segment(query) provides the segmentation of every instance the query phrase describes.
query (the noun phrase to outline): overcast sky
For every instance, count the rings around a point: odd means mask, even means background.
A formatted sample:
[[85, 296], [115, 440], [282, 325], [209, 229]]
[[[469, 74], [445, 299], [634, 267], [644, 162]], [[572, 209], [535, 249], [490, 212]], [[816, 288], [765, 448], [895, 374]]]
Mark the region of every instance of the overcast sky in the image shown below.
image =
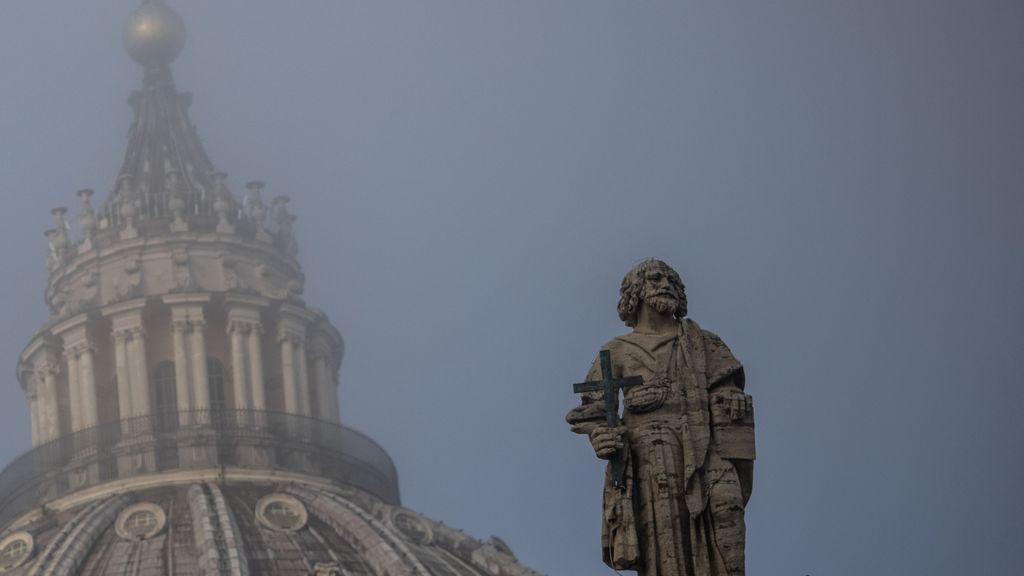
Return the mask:
[[[771, 576], [1015, 574], [1024, 525], [1024, 376], [1024, 231], [1024, 4], [1018, 0], [691, 1], [551, 0], [175, 1], [190, 37], [174, 69], [180, 90], [194, 92], [193, 116], [210, 154], [237, 193], [250, 178], [266, 179], [268, 195], [291, 194], [310, 304], [324, 309], [347, 338], [340, 393], [344, 421], [376, 438], [397, 461], [405, 505], [480, 537], [501, 535], [526, 565], [551, 576], [612, 575], [599, 561], [601, 467], [585, 439], [569, 433], [562, 417], [576, 402], [571, 393], [602, 343], [626, 330], [614, 314], [619, 282], [632, 263], [656, 255], [678, 268], [688, 286], [691, 317], [722, 336], [745, 365], [757, 413], [759, 461], [748, 517], [748, 574]], [[46, 316], [43, 294], [49, 208], [76, 205], [75, 190], [89, 185], [105, 197], [120, 165], [132, 113], [125, 99], [141, 82], [141, 69], [123, 54], [119, 30], [137, 0], [1, 0], [0, 10], [0, 246], [7, 280], [0, 288], [0, 359], [9, 364], [8, 385], [0, 390], [0, 461], [7, 462], [30, 445], [27, 409], [13, 374], [16, 357]]]

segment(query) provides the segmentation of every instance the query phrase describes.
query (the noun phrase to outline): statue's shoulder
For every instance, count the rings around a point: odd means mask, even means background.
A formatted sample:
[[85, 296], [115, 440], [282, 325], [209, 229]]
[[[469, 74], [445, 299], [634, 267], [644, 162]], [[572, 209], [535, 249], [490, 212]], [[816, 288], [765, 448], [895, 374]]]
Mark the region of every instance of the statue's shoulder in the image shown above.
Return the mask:
[[725, 345], [722, 339], [715, 333], [709, 330], [703, 328], [695, 321], [689, 318], [684, 318], [682, 321], [686, 333], [690, 335], [699, 335], [703, 340], [705, 345], [718, 346], [724, 346]]

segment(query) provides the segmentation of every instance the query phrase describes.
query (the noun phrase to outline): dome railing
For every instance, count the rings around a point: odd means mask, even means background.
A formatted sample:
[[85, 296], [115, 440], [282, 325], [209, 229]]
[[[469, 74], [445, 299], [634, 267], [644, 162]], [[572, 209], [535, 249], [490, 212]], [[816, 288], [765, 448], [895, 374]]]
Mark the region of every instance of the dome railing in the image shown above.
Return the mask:
[[111, 482], [181, 470], [246, 469], [289, 472], [318, 477], [339, 485], [356, 487], [392, 504], [399, 504], [397, 473], [391, 458], [376, 442], [356, 430], [330, 422], [293, 414], [267, 411], [235, 410], [196, 410], [151, 415], [109, 422], [75, 432], [39, 446], [17, 458], [0, 473], [0, 525], [5, 525], [21, 514], [70, 494]]

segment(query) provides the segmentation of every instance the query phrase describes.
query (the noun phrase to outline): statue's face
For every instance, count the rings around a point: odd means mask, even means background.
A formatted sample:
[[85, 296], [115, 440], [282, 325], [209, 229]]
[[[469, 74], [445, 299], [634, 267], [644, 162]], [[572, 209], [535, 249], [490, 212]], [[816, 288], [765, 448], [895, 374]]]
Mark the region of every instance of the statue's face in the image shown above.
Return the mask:
[[672, 314], [678, 307], [682, 297], [679, 286], [673, 280], [671, 270], [659, 265], [651, 267], [644, 272], [643, 287], [641, 299], [644, 305], [651, 307], [660, 314]]

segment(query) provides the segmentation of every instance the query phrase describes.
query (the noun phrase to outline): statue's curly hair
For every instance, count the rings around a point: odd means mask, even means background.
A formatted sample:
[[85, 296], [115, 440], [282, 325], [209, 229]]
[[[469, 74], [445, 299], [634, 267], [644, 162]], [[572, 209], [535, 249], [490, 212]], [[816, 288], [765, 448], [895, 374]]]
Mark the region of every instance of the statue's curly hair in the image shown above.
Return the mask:
[[653, 258], [642, 261], [632, 268], [623, 279], [620, 289], [620, 299], [618, 305], [618, 314], [621, 320], [629, 327], [635, 327], [644, 287], [646, 272], [652, 269], [658, 269], [669, 277], [669, 282], [676, 287], [680, 296], [678, 305], [674, 313], [675, 318], [684, 318], [687, 314], [687, 300], [685, 290], [685, 286], [678, 273], [663, 261]]

